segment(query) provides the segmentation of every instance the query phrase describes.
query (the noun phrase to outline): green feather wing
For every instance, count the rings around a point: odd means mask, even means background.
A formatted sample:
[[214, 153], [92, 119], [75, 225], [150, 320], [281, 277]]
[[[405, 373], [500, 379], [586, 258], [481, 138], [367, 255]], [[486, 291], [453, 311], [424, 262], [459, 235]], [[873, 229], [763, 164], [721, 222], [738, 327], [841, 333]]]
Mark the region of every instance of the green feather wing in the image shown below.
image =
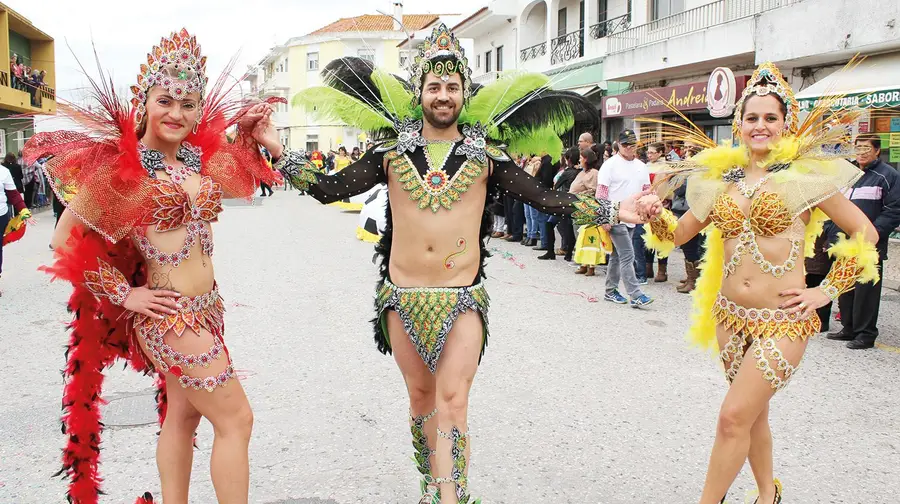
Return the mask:
[[380, 95], [382, 104], [388, 112], [400, 119], [413, 116], [413, 94], [404, 85], [400, 80], [393, 75], [376, 68], [372, 72], [370, 79], [375, 85]]
[[546, 154], [550, 155], [554, 162], [559, 159], [564, 148], [563, 143], [556, 131], [551, 127], [542, 127], [526, 132], [523, 131], [509, 139], [507, 148], [506, 150], [510, 153], [521, 155], [539, 155]]
[[305, 89], [294, 96], [291, 104], [296, 107], [301, 107], [314, 116], [321, 119], [337, 120], [366, 131], [374, 131], [394, 128], [389, 119], [361, 101], [333, 88], [324, 86], [318, 86]]
[[461, 123], [472, 124], [478, 122], [491, 128], [495, 118], [507, 110], [516, 103], [538, 90], [549, 86], [550, 79], [545, 74], [512, 72], [504, 74], [493, 83], [480, 87], [475, 95], [471, 97], [460, 119]]

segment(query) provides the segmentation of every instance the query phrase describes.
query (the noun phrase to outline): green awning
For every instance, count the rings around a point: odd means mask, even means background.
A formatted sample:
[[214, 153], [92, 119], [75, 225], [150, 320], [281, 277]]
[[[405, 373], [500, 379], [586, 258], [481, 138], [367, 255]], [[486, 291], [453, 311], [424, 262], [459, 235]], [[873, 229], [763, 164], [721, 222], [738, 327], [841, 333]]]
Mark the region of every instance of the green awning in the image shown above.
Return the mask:
[[[856, 107], [880, 109], [885, 108], [896, 108], [900, 107], [900, 87], [897, 88], [863, 93], [854, 93], [846, 95], [836, 102], [832, 108], [836, 109], [840, 109]], [[802, 98], [798, 100], [801, 111], [810, 109], [814, 107], [819, 99], [819, 97], [812, 98]]]
[[572, 90], [584, 94], [588, 94], [596, 88], [604, 89], [606, 84], [603, 79], [603, 71], [602, 58], [584, 62], [580, 64], [566, 67], [562, 69], [556, 69], [545, 72], [546, 75], [550, 77], [553, 83], [553, 88], [559, 90]]

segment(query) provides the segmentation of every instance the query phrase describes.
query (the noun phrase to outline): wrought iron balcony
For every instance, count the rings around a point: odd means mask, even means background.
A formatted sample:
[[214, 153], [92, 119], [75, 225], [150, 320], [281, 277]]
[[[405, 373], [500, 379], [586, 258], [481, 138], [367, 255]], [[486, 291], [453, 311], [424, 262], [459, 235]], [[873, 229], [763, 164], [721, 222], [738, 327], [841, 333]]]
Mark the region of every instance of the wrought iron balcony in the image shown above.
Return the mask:
[[546, 42], [541, 42], [541, 43], [525, 48], [520, 51], [520, 58], [522, 62], [537, 58], [546, 54]]
[[582, 29], [556, 38], [552, 40], [551, 51], [551, 65], [555, 65], [567, 62], [583, 56], [584, 54], [584, 37]]
[[597, 24], [591, 26], [590, 31], [591, 38], [600, 39], [625, 30], [630, 27], [631, 19], [630, 13], [613, 18], [608, 19]]

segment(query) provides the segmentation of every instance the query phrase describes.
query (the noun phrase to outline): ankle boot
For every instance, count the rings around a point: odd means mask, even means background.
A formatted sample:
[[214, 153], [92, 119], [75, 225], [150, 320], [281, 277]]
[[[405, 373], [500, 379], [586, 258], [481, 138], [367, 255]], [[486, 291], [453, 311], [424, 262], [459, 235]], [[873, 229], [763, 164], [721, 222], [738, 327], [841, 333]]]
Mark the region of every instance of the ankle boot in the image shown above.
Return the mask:
[[684, 285], [675, 289], [680, 293], [689, 293], [694, 290], [696, 285], [696, 281], [699, 276], [699, 261], [695, 262], [690, 262], [686, 264], [687, 272], [688, 276]]
[[652, 263], [647, 263], [645, 267], [645, 277], [646, 279], [650, 279], [654, 277], [654, 271]]
[[667, 263], [659, 263], [657, 273], [653, 281], [659, 283], [668, 281], [667, 268]]
[[575, 272], [575, 274], [586, 274], [588, 270], [588, 267], [585, 265], [581, 265]]
[[585, 276], [595, 276], [595, 267], [593, 266], [588, 266], [587, 269], [587, 273], [586, 271]]
[[556, 256], [555, 252], [551, 249], [546, 251], [543, 255], [538, 256], [539, 261], [540, 260], [555, 260]]
[[[677, 287], [683, 287], [686, 282], [687, 282], [687, 277], [680, 279], [678, 284]], [[685, 267], [685, 271], [687, 271], [688, 270], [688, 266], [691, 262], [686, 259], [684, 261]]]

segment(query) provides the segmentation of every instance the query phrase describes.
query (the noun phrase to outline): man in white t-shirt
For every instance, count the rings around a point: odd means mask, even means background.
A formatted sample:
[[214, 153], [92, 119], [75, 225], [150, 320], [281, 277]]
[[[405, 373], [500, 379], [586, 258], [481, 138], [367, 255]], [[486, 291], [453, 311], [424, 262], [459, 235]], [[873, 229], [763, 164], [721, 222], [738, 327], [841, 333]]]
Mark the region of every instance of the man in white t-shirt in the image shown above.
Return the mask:
[[[596, 198], [614, 201], [620, 201], [634, 194], [650, 188], [649, 173], [644, 163], [636, 158], [637, 138], [633, 130], [626, 129], [618, 136], [619, 152], [604, 162], [598, 173], [598, 187], [596, 193]], [[654, 300], [641, 291], [634, 267], [635, 253], [632, 242], [634, 230], [634, 224], [620, 224], [613, 226], [604, 226], [610, 234], [613, 244], [613, 250], [607, 271], [605, 300], [625, 305], [628, 301], [618, 290], [619, 281], [623, 280], [632, 307], [640, 308], [650, 304]]]

